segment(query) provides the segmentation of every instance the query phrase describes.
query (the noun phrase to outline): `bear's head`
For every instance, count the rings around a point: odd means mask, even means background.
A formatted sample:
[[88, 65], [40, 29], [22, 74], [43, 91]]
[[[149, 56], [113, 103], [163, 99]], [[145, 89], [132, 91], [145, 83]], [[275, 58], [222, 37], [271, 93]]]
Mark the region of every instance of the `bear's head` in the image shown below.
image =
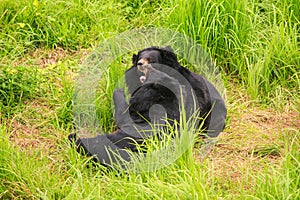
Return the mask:
[[137, 53], [139, 54], [133, 54], [132, 61], [134, 67], [136, 67], [140, 65], [142, 65], [154, 63], [166, 65], [173, 68], [177, 70], [179, 70], [181, 66], [180, 65], [178, 62], [178, 60], [176, 54], [175, 54], [170, 46], [167, 46], [163, 48], [155, 47], [154, 46], [142, 50]]
[[129, 90], [130, 94], [131, 94], [137, 89], [141, 86], [143, 81], [141, 79], [145, 74], [140, 71], [139, 68], [140, 66], [150, 64], [159, 64], [163, 67], [164, 65], [172, 68], [179, 72], [181, 74], [187, 74], [187, 72], [184, 67], [182, 67], [179, 63], [176, 55], [170, 46], [163, 47], [159, 47], [154, 46], [143, 49], [137, 53], [139, 54], [133, 54], [132, 58], [132, 62], [133, 66], [127, 70], [126, 71], [125, 76], [126, 84]]

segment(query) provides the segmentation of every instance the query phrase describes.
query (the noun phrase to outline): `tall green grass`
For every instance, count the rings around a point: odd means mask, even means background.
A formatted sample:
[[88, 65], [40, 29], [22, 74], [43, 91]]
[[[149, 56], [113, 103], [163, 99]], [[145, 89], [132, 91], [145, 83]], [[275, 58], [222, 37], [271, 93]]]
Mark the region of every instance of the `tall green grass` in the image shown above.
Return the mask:
[[276, 94], [280, 90], [288, 89], [298, 94], [300, 88], [299, 81], [300, 66], [299, 35], [299, 18], [300, 12], [296, 1], [280, 1], [276, 2], [270, 1], [265, 2], [255, 1], [220, 1], [216, 0], [202, 1], [185, 1], [177, 0], [173, 3], [177, 6], [167, 22], [175, 27], [179, 26], [179, 30], [191, 36], [206, 48], [216, 60], [218, 65], [222, 71], [244, 84], [253, 99], [258, 98], [268, 103]]
[[245, 179], [254, 181], [242, 184], [237, 184], [229, 179], [221, 181], [219, 177], [215, 174], [212, 166], [205, 162], [199, 163], [195, 159], [191, 148], [181, 157], [173, 163], [163, 168], [156, 171], [136, 173], [117, 171], [111, 171], [92, 163], [88, 158], [80, 156], [73, 148], [66, 148], [67, 144], [62, 141], [53, 148], [46, 151], [42, 147], [28, 151], [22, 151], [20, 148], [12, 146], [8, 139], [7, 133], [8, 129], [3, 125], [1, 125], [0, 133], [1, 145], [0, 151], [2, 155], [0, 159], [0, 197], [3, 199], [41, 199], [105, 199], [109, 198], [118, 199], [217, 199], [221, 198], [228, 199], [299, 199], [299, 165], [300, 161], [299, 152], [299, 133], [290, 138], [286, 137], [286, 147], [281, 166], [275, 165], [265, 164], [266, 171], [256, 174], [251, 169], [243, 171]]
[[93, 198], [100, 199], [105, 199], [109, 198], [118, 199], [195, 199], [208, 199], [217, 195], [217, 191], [213, 184], [213, 179], [210, 177], [212, 172], [203, 164], [195, 164], [191, 148], [180, 158], [174, 163], [162, 169], [153, 172], [135, 173], [126, 173], [115, 171], [108, 171], [101, 166], [93, 165], [89, 159], [82, 157], [72, 148], [65, 148], [67, 144], [63, 142], [56, 147], [45, 152], [40, 149], [36, 149], [29, 152], [23, 151], [11, 145], [6, 134], [7, 130], [5, 126], [1, 126], [1, 134], [0, 138], [2, 142], [1, 149], [0, 176], [1, 180], [0, 187], [0, 197], [4, 199], [16, 198], [27, 199], [89, 199]]
[[[20, 1], [7, 1], [5, 0], [1, 2], [0, 9], [2, 14], [0, 22], [1, 32], [0, 42], [1, 46], [1, 54], [6, 55], [21, 55], [35, 48], [54, 48], [59, 46], [70, 49], [77, 49], [90, 46], [97, 39], [108, 36], [110, 31], [113, 31], [111, 27], [112, 23], [103, 23], [103, 20], [118, 18], [119, 6], [116, 4], [110, 4], [103, 2], [101, 4], [90, 1], [40, 1], [36, 0]], [[119, 19], [115, 19], [113, 23], [118, 30], [123, 28], [118, 23]]]
[[45, 1], [31, 0], [9, 1], [3, 0], [0, 6], [1, 19], [0, 24], [1, 29], [0, 36], [0, 54], [4, 59], [7, 55], [13, 59], [35, 48], [55, 48], [59, 46], [68, 49], [75, 49], [85, 48], [96, 45], [104, 39], [129, 29], [142, 26], [159, 26], [176, 29], [190, 36], [201, 44], [213, 57], [222, 71], [233, 78], [238, 79], [244, 84], [253, 99], [259, 98], [265, 102], [270, 102], [280, 91], [290, 90], [299, 91], [299, 68], [300, 64], [299, 45], [299, 18], [300, 12], [296, 0], [292, 1], [285, 0], [279, 1], [222, 1], [218, 0], [200, 1], [169, 0], [163, 1], [108, 1], [104, 2], [92, 1]]
[[12, 58], [19, 56], [35, 48], [52, 48], [61, 47], [76, 50], [82, 48], [87, 48], [98, 43], [105, 38], [126, 30], [132, 28], [146, 24], [148, 24], [152, 21], [154, 22], [160, 18], [159, 10], [153, 9], [160, 5], [159, 2], [145, 1], [136, 1], [131, 3], [126, 1], [94, 1], [88, 0], [58, 1], [22, 0], [14, 1], [2, 0], [0, 7], [0, 55], [9, 56]]

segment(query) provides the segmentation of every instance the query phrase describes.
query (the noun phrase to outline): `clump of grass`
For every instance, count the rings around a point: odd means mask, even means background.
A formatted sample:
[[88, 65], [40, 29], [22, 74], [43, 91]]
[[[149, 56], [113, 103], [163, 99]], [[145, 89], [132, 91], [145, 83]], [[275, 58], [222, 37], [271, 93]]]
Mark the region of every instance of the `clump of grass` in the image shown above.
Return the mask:
[[114, 123], [113, 110], [113, 104], [112, 100], [113, 92], [119, 87], [125, 86], [124, 79], [125, 70], [129, 68], [128, 63], [129, 63], [128, 58], [126, 59], [119, 58], [113, 62], [103, 73], [103, 76], [99, 84], [99, 88], [97, 91], [97, 96], [95, 100], [96, 108], [97, 112], [97, 116], [99, 116], [99, 124], [101, 124], [101, 126], [104, 132], [109, 133], [113, 132], [116, 128]]
[[299, 150], [300, 146], [300, 142], [299, 137], [300, 139], [299, 131], [297, 131], [295, 135], [289, 136], [284, 140], [286, 140], [285, 155], [282, 163], [282, 167], [278, 168], [277, 166], [266, 166], [265, 172], [262, 173], [255, 177], [256, 183], [254, 187], [254, 194], [247, 196], [251, 198], [257, 198], [261, 199], [265, 198], [276, 199], [300, 199], [300, 179], [299, 175], [300, 171], [299, 172], [300, 166], [300, 154]]
[[68, 129], [72, 127], [73, 118], [72, 113], [72, 102], [71, 102], [73, 94], [72, 77], [70, 77], [71, 71], [66, 63], [61, 62], [56, 64], [50, 65], [43, 68], [36, 66], [29, 65], [27, 66], [16, 66], [12, 67], [8, 66], [1, 68], [0, 73], [1, 84], [0, 85], [0, 112], [1, 118], [11, 119], [23, 112], [26, 107], [30, 105], [34, 105], [33, 102], [40, 103], [54, 110], [55, 116], [53, 115], [54, 121], [49, 119], [49, 122], [57, 126], [64, 127]]
[[264, 146], [259, 146], [254, 149], [253, 149], [251, 153], [254, 155], [259, 157], [274, 156], [276, 157], [281, 155], [281, 148], [277, 145], [262, 145]]
[[1, 81], [0, 88], [0, 104], [1, 112], [7, 117], [14, 113], [15, 109], [26, 100], [30, 100], [36, 97], [42, 93], [39, 86], [41, 83], [41, 79], [38, 73], [37, 68], [32, 68], [24, 66], [20, 66], [13, 68], [8, 67], [3, 67], [0, 71], [0, 77]]

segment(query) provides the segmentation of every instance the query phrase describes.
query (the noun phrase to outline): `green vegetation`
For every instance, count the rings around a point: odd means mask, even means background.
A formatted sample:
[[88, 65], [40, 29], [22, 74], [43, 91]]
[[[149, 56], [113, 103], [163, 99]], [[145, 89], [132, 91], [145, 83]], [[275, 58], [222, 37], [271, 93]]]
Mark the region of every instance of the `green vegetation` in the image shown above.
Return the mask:
[[[35, 0], [0, 0], [0, 178], [0, 199], [220, 199], [300, 199], [300, 156], [299, 152], [300, 144], [300, 100], [300, 8], [297, 0], [263, 1], [255, 0], [233, 1], [222, 1], [218, 0], [200, 1], [169, 0], [161, 1], [148, 0], [120, 1], [113, 0], [105, 1], [83, 0], [64, 1]], [[67, 142], [67, 135], [74, 130], [73, 123], [72, 102], [74, 81], [78, 75], [79, 67], [88, 53], [105, 39], [137, 27], [161, 27], [177, 30], [188, 35], [201, 44], [206, 51], [210, 53], [220, 70], [227, 90], [228, 119], [226, 127], [210, 157], [199, 159], [198, 148], [190, 149], [174, 163], [158, 171], [136, 174], [108, 171], [101, 166], [94, 166], [88, 158], [79, 155]], [[97, 113], [100, 117], [100, 123], [106, 132], [112, 132], [115, 127], [112, 111], [111, 96], [123, 73], [131, 64], [129, 54], [122, 58], [118, 58], [104, 74], [97, 93]]]

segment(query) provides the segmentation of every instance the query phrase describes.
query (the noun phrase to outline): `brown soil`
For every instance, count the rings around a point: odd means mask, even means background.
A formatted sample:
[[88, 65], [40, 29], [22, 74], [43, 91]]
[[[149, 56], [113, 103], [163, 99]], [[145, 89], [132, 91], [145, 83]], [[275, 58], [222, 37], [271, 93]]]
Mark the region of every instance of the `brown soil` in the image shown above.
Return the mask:
[[34, 65], [38, 66], [43, 67], [43, 68], [57, 63], [64, 60], [68, 57], [78, 57], [80, 58], [78, 62], [78, 64], [79, 64], [83, 63], [90, 50], [86, 49], [82, 49], [78, 51], [68, 51], [60, 47], [57, 47], [57, 48], [50, 50], [41, 49], [37, 49], [28, 53], [27, 56], [16, 61], [13, 65], [17, 66], [18, 65]]
[[232, 110], [229, 108], [228, 116], [230, 121], [224, 131], [219, 135], [218, 142], [208, 157], [209, 162], [214, 168], [214, 172], [223, 182], [227, 180], [234, 183], [244, 185], [250, 187], [251, 181], [244, 171], [255, 173], [259, 171], [264, 170], [261, 164], [264, 163], [268, 165], [280, 164], [281, 159], [285, 152], [285, 139], [294, 134], [300, 130], [300, 114], [294, 111], [278, 111], [271, 109], [264, 109], [256, 107], [245, 107]]
[[22, 148], [28, 149], [39, 148], [49, 149], [55, 146], [55, 142], [59, 139], [54, 137], [58, 136], [54, 134], [56, 132], [52, 126], [48, 121], [55, 117], [55, 113], [47, 106], [45, 102], [39, 101], [34, 101], [32, 102], [27, 102], [27, 107], [19, 114], [14, 117], [8, 125], [10, 128], [9, 132], [10, 136], [10, 141], [12, 141], [13, 145]]

